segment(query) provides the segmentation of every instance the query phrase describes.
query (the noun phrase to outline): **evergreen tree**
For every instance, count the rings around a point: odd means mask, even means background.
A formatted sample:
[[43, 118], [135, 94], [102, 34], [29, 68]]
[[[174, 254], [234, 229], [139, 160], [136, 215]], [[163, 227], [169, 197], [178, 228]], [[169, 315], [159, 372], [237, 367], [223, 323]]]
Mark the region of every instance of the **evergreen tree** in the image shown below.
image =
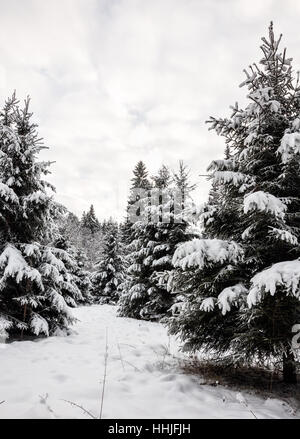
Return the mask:
[[139, 161], [133, 171], [134, 176], [131, 180], [132, 184], [131, 189], [141, 188], [142, 189], [149, 189], [150, 185], [148, 178], [148, 172], [145, 165], [142, 161]]
[[275, 40], [272, 23], [269, 29], [269, 39], [263, 38], [262, 50], [263, 56], [259, 65], [254, 64], [246, 74], [245, 84], [248, 88], [249, 105], [243, 110], [236, 104], [232, 108], [232, 116], [227, 119], [209, 119], [212, 128], [225, 138], [227, 157], [223, 160], [215, 160], [209, 168], [214, 182], [214, 193], [202, 213], [204, 232], [203, 239], [194, 240], [179, 247], [174, 256], [173, 263], [182, 271], [177, 280], [177, 288], [187, 293], [186, 300], [179, 316], [173, 319], [170, 328], [172, 333], [180, 334], [187, 350], [211, 349], [218, 354], [227, 352], [231, 360], [243, 363], [258, 361], [282, 361], [284, 380], [292, 382], [296, 381], [295, 358], [291, 345], [293, 325], [300, 322], [299, 290], [300, 278], [299, 243], [300, 233], [300, 163], [299, 159], [300, 127], [299, 115], [300, 103], [299, 81], [294, 82], [290, 58], [279, 50], [280, 38]]
[[86, 229], [93, 235], [100, 230], [100, 224], [98, 219], [97, 219], [93, 205], [91, 205], [89, 210], [87, 213], [83, 212], [82, 221], [81, 226]]
[[63, 217], [59, 222], [60, 231], [65, 238], [69, 241], [70, 245], [74, 246], [78, 249], [81, 245], [81, 223], [77, 216], [71, 212], [67, 211], [66, 212], [63, 216]]
[[[148, 204], [148, 191], [151, 187], [146, 168], [143, 162], [139, 161], [133, 171], [134, 176], [131, 180], [132, 184], [130, 190], [127, 209], [127, 215], [124, 223], [122, 227], [122, 241], [124, 245], [125, 262], [128, 267], [126, 271], [126, 275], [123, 282], [120, 286], [119, 315], [129, 317], [140, 318], [141, 304], [149, 283], [149, 267], [143, 264], [144, 252], [143, 246], [144, 236], [144, 209], [140, 209], [140, 205]], [[129, 214], [132, 207], [134, 210], [137, 202], [136, 215], [142, 220], [133, 222]], [[144, 194], [144, 199], [140, 199], [140, 194], [136, 191], [141, 189], [146, 191]]]
[[86, 270], [87, 262], [87, 256], [83, 250], [79, 248], [75, 248], [74, 251], [73, 257], [75, 261], [74, 269], [72, 271], [73, 276], [76, 284], [81, 293], [82, 298], [78, 300], [78, 303], [83, 304], [88, 304], [92, 303], [93, 299], [92, 294], [92, 288], [91, 275], [90, 271]]
[[172, 257], [177, 244], [187, 239], [185, 232], [187, 225], [185, 221], [179, 222], [175, 221], [174, 196], [174, 187], [170, 187], [171, 177], [168, 167], [162, 166], [157, 175], [152, 178], [154, 183], [151, 190], [151, 203], [146, 191], [143, 207], [141, 214], [141, 220], [132, 225], [132, 232], [133, 238], [132, 243], [128, 246], [131, 251], [129, 255], [130, 265], [128, 269], [129, 277], [124, 289], [126, 290], [120, 301], [120, 314], [131, 317], [155, 320], [165, 316], [173, 303], [174, 298], [168, 287], [168, 279], [172, 269]]
[[83, 211], [82, 216], [80, 222], [80, 226], [83, 227], [84, 227], [84, 226], [86, 219], [86, 213], [87, 212]]
[[[135, 238], [134, 236], [135, 234], [132, 221], [130, 217], [130, 211], [131, 207], [135, 205], [139, 200], [139, 190], [150, 190], [151, 185], [148, 176], [148, 172], [145, 165], [142, 161], [139, 161], [135, 167], [133, 171], [133, 177], [131, 180], [131, 184], [129, 197], [127, 205], [127, 210], [125, 220], [121, 227], [121, 237], [126, 253], [126, 249], [129, 250], [129, 245]], [[137, 207], [136, 212], [137, 216], [141, 215], [140, 214], [140, 209], [141, 208]]]
[[182, 210], [184, 211], [187, 206], [185, 204], [189, 204], [191, 192], [195, 190], [196, 189], [196, 185], [190, 183], [190, 172], [188, 168], [181, 159], [179, 162], [179, 167], [178, 171], [173, 173], [173, 180], [175, 184], [175, 187], [180, 191], [182, 203]]
[[103, 248], [103, 235], [104, 233], [103, 224], [101, 225], [95, 214], [93, 205], [92, 205], [87, 213], [83, 212], [82, 218], [80, 222], [79, 239], [79, 245], [76, 246], [82, 249], [86, 256], [85, 264], [85, 268], [89, 271], [93, 270], [96, 262], [100, 255]]
[[106, 224], [106, 228], [104, 240], [104, 245], [103, 252], [99, 260], [95, 266], [95, 271], [92, 275], [93, 292], [94, 300], [101, 303], [117, 303], [119, 296], [119, 287], [123, 280], [124, 274], [123, 260], [121, 246], [119, 239], [119, 235], [118, 224], [111, 219]]
[[65, 329], [74, 321], [70, 308], [76, 305], [76, 300], [81, 298], [81, 294], [74, 282], [70, 272], [73, 262], [69, 254], [51, 243], [53, 236], [51, 228], [53, 221], [52, 214], [56, 209], [55, 204], [47, 191], [51, 186], [42, 177], [48, 173], [49, 163], [37, 161], [37, 154], [44, 148], [37, 134], [37, 126], [31, 122], [32, 113], [29, 112], [29, 97], [21, 110], [14, 95], [6, 103], [0, 115], [0, 228], [1, 232], [0, 249], [0, 333], [2, 338], [11, 335], [24, 334], [31, 335], [51, 335], [57, 330]]
[[65, 208], [59, 210], [58, 218], [56, 220], [58, 226], [56, 236], [55, 246], [68, 252], [68, 254], [72, 257], [73, 261], [72, 267], [70, 269], [72, 275], [75, 283], [81, 293], [82, 297], [78, 299], [78, 303], [83, 304], [91, 303], [92, 299], [91, 292], [91, 283], [90, 279], [91, 273], [84, 267], [88, 266], [88, 259], [81, 245], [81, 238], [80, 233], [81, 231], [80, 222], [76, 216]]

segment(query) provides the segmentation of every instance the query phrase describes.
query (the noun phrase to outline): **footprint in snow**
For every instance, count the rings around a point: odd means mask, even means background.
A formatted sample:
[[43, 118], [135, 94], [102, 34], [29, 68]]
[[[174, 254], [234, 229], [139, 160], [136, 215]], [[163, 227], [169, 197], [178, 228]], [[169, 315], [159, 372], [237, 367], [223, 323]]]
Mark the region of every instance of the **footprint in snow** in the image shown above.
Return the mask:
[[62, 374], [58, 374], [53, 377], [59, 382], [64, 382], [70, 378], [66, 375]]
[[144, 326], [139, 326], [140, 331], [149, 332], [149, 328]]
[[172, 374], [168, 374], [163, 376], [160, 378], [160, 381], [168, 382], [173, 381], [176, 379], [176, 375]]

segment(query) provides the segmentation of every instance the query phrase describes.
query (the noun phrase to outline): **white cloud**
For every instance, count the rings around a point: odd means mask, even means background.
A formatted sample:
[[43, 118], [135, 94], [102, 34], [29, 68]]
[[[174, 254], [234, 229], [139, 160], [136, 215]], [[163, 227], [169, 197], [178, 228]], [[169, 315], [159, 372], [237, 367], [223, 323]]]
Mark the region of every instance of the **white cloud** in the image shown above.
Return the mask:
[[102, 0], [53, 0], [49, 2], [38, 0], [0, 0], [0, 91], [3, 99], [16, 88], [20, 99], [30, 94], [32, 98], [32, 108], [40, 125], [40, 131], [50, 149], [44, 155], [57, 162], [52, 166], [51, 181], [57, 186], [57, 198], [78, 215], [93, 202], [99, 217], [103, 218], [113, 214], [122, 217], [127, 197], [127, 190], [133, 166], [140, 159], [144, 160], [152, 173], [163, 163], [175, 166], [179, 159], [184, 159], [192, 169], [194, 177], [199, 183], [197, 195], [200, 202], [207, 196], [208, 184], [206, 180], [197, 176], [203, 173], [211, 160], [222, 156], [224, 147], [222, 140], [212, 133], [208, 133], [205, 121], [210, 115], [226, 115], [230, 104], [243, 98], [246, 92], [237, 87], [243, 79], [242, 69], [260, 57], [258, 46], [261, 36], [266, 33], [269, 21], [273, 18], [276, 32], [284, 32], [284, 42], [288, 47], [289, 53], [297, 55], [300, 39], [300, 34], [292, 30], [298, 28], [300, 9], [297, 0], [286, 0], [283, 10], [281, 0], [246, 2], [242, 0]]

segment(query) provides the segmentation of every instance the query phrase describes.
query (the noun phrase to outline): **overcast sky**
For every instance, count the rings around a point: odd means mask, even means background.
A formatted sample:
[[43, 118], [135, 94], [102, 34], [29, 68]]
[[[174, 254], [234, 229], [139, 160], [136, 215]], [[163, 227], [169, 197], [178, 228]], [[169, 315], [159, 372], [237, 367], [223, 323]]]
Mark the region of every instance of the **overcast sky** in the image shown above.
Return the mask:
[[181, 158], [191, 167], [194, 180], [199, 183], [195, 199], [200, 202], [205, 201], [209, 184], [201, 177], [210, 161], [223, 155], [224, 143], [215, 133], [207, 131], [205, 120], [210, 116], [229, 116], [229, 105], [236, 101], [243, 102], [246, 90], [237, 88], [244, 78], [242, 70], [252, 62], [260, 59], [260, 37], [266, 34], [269, 21], [273, 20], [276, 33], [283, 32], [283, 44], [294, 59], [295, 70], [300, 67], [300, 2], [296, 0], [47, 0], [0, 0], [0, 83], [1, 103], [16, 88], [19, 100], [30, 94], [32, 101], [31, 107], [40, 126], [40, 133], [49, 149], [42, 156], [57, 162], [52, 167], [51, 181], [57, 188], [57, 199], [79, 216], [92, 202], [100, 219], [113, 215], [121, 218], [124, 211], [132, 170], [137, 161], [143, 159], [150, 172], [155, 172], [162, 163], [175, 167]]

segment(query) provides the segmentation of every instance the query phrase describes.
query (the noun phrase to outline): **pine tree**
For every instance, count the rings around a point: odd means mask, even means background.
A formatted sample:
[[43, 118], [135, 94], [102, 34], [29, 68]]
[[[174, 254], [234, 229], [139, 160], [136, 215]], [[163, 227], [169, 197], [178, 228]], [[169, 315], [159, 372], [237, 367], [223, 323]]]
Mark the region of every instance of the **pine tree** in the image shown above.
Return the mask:
[[133, 171], [134, 176], [131, 180], [132, 184], [130, 189], [138, 188], [145, 189], [149, 189], [150, 184], [148, 178], [148, 172], [145, 165], [142, 161], [139, 161]]
[[[143, 243], [145, 238], [144, 221], [144, 211], [140, 209], [140, 205], [148, 204], [148, 192], [151, 186], [146, 168], [143, 162], [139, 161], [133, 171], [134, 176], [131, 181], [132, 183], [129, 196], [125, 222], [122, 227], [122, 242], [124, 246], [125, 260], [127, 267], [126, 274], [124, 280], [120, 286], [119, 315], [129, 317], [140, 318], [141, 303], [149, 285], [149, 268], [142, 263], [144, 255]], [[141, 221], [132, 222], [132, 218], [129, 214], [131, 208], [135, 206], [135, 202], [139, 204], [136, 210], [136, 215]], [[138, 190], [145, 190], [144, 195], [145, 199], [140, 199], [142, 192], [138, 194]]]
[[72, 257], [73, 263], [70, 269], [74, 282], [80, 291], [82, 296], [77, 302], [81, 304], [87, 304], [92, 302], [91, 289], [92, 285], [90, 279], [91, 273], [86, 268], [89, 264], [88, 258], [82, 247], [81, 236], [81, 228], [79, 219], [73, 213], [68, 212], [66, 208], [61, 207], [57, 216], [56, 221], [57, 228], [55, 246], [64, 250]]
[[[163, 223], [163, 216], [165, 221], [170, 221], [170, 209], [166, 209], [166, 205], [170, 204], [170, 195], [168, 191], [171, 176], [167, 166], [162, 166], [157, 175], [152, 177], [153, 183], [151, 191], [151, 206], [148, 206], [148, 198], [146, 198], [142, 221], [135, 223], [134, 228], [138, 238], [135, 242], [135, 250], [132, 255], [134, 263], [128, 268], [132, 275], [132, 281], [133, 297], [136, 297], [136, 285], [140, 291], [135, 309], [135, 313], [138, 318], [153, 320], [160, 319], [166, 314], [172, 303], [172, 298], [162, 281], [162, 272], [169, 267], [171, 260], [168, 252], [170, 248], [167, 237], [167, 224]], [[141, 291], [141, 279], [145, 290]], [[146, 277], [140, 275], [145, 271]]]
[[86, 213], [87, 212], [83, 211], [82, 216], [80, 222], [81, 227], [85, 227], [84, 226], [86, 219]]
[[78, 303], [83, 304], [90, 304], [93, 302], [92, 291], [91, 273], [85, 268], [88, 264], [87, 260], [87, 256], [84, 251], [80, 248], [73, 248], [73, 256], [75, 263], [72, 273], [76, 284], [81, 293], [82, 298], [78, 300]]
[[78, 248], [81, 248], [87, 257], [85, 267], [89, 271], [93, 271], [95, 264], [101, 253], [103, 246], [103, 236], [104, 232], [103, 227], [96, 216], [93, 205], [92, 205], [87, 213], [83, 212], [83, 214], [80, 223], [80, 229], [78, 234], [79, 238]]
[[[148, 172], [145, 165], [142, 161], [139, 161], [135, 167], [133, 171], [133, 177], [131, 181], [130, 193], [127, 204], [127, 208], [125, 220], [121, 227], [121, 231], [122, 241], [125, 247], [125, 252], [127, 247], [134, 239], [134, 231], [132, 227], [133, 225], [132, 221], [130, 217], [130, 211], [131, 207], [135, 205], [139, 200], [139, 191], [150, 190], [151, 185], [148, 176]], [[137, 216], [141, 215], [140, 214], [140, 209], [141, 208], [137, 207], [136, 212]]]
[[100, 224], [98, 219], [97, 219], [93, 205], [91, 205], [89, 210], [87, 213], [83, 212], [82, 221], [82, 227], [86, 229], [93, 235], [98, 232], [99, 232], [100, 228]]
[[246, 80], [242, 85], [248, 87], [248, 106], [243, 110], [236, 104], [232, 107], [232, 116], [227, 119], [210, 118], [211, 128], [225, 138], [227, 158], [213, 161], [209, 169], [212, 175], [215, 193], [203, 211], [204, 237], [181, 246], [174, 255], [173, 263], [181, 270], [181, 276], [177, 280], [177, 287], [187, 293], [181, 314], [171, 322], [171, 332], [182, 335], [186, 350], [211, 349], [218, 354], [227, 352], [231, 360], [243, 363], [282, 361], [284, 380], [292, 382], [296, 381], [295, 359], [291, 345], [293, 325], [300, 322], [299, 290], [300, 279], [299, 243], [300, 233], [300, 166], [299, 162], [300, 124], [299, 116], [300, 102], [299, 78], [294, 82], [290, 58], [279, 50], [280, 37], [276, 41], [271, 23], [269, 30], [269, 39], [263, 38], [262, 50], [263, 56], [259, 65], [254, 63], [246, 73]]
[[71, 246], [76, 246], [74, 247], [79, 248], [81, 245], [81, 223], [77, 216], [71, 212], [70, 212], [66, 209], [65, 208], [65, 212], [62, 216], [62, 218], [59, 218], [59, 226], [60, 232], [69, 242]]
[[182, 160], [180, 160], [179, 163], [179, 167], [178, 172], [174, 172], [173, 175], [173, 180], [175, 184], [175, 187], [180, 191], [182, 203], [182, 210], [184, 211], [187, 206], [185, 204], [189, 204], [191, 192], [195, 190], [196, 189], [196, 185], [190, 183], [190, 171], [187, 166], [186, 166]]
[[186, 221], [178, 222], [174, 220], [176, 212], [174, 208], [174, 187], [171, 187], [171, 176], [167, 166], [162, 166], [157, 175], [152, 178], [153, 182], [151, 193], [151, 205], [148, 204], [150, 200], [146, 192], [141, 220], [132, 225], [132, 243], [128, 246], [130, 251], [129, 256], [130, 264], [128, 270], [129, 275], [128, 282], [124, 287], [125, 291], [121, 298], [120, 305], [120, 315], [153, 320], [159, 319], [165, 316], [173, 303], [174, 299], [168, 287], [168, 279], [172, 271], [172, 257], [177, 244], [187, 239], [186, 231], [187, 225]]
[[76, 305], [76, 300], [81, 298], [81, 294], [74, 282], [69, 270], [74, 262], [67, 252], [54, 246], [51, 242], [53, 235], [51, 227], [53, 220], [52, 216], [57, 207], [46, 190], [53, 187], [42, 178], [48, 173], [49, 163], [37, 161], [37, 156], [44, 147], [37, 133], [37, 126], [31, 122], [32, 113], [29, 112], [29, 97], [21, 110], [14, 94], [6, 103], [0, 115], [0, 228], [1, 232], [0, 249], [0, 333], [2, 338], [12, 335], [49, 335], [58, 330], [66, 329], [74, 320], [70, 308]]
[[94, 273], [92, 275], [93, 293], [94, 301], [101, 303], [117, 303], [119, 296], [119, 287], [123, 280], [124, 276], [124, 269], [122, 253], [119, 235], [118, 224], [111, 219], [106, 224], [106, 228], [104, 240], [104, 246], [103, 251], [99, 260], [96, 264]]

